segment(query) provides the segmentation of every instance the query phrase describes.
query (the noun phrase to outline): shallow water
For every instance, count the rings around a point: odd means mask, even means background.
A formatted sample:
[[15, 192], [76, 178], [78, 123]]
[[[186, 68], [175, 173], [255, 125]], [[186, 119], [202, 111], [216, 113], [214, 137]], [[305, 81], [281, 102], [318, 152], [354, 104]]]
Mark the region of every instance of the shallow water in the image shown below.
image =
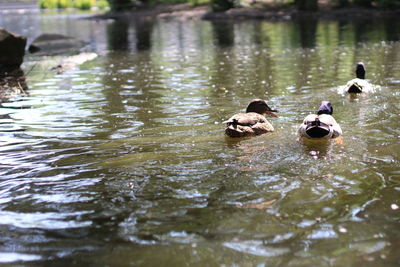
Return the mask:
[[[14, 16], [10, 14], [0, 17], [0, 25], [27, 36], [31, 40], [43, 31], [72, 35], [89, 42], [88, 50], [98, 53], [99, 57], [59, 76], [40, 63], [43, 58], [28, 56], [24, 65], [30, 95], [2, 105], [0, 112], [0, 263], [81, 265], [85, 264], [166, 266], [265, 265], [300, 266], [398, 266], [400, 259], [397, 249], [400, 244], [399, 211], [400, 173], [399, 169], [400, 55], [400, 28], [398, 19], [347, 21], [306, 21], [284, 22], [248, 21], [231, 22], [187, 21], [124, 22], [84, 20], [66, 14]], [[230, 139], [225, 137], [223, 121], [244, 108], [252, 98], [262, 98], [279, 111], [279, 117], [269, 119], [277, 131], [250, 139]], [[315, 112], [322, 100], [330, 100], [334, 108], [334, 115], [344, 131], [343, 137], [329, 143], [299, 141], [295, 130], [307, 114]], [[375, 93], [353, 97], [337, 93], [340, 87], [353, 77], [355, 63], [361, 60], [367, 65], [367, 79], [380, 87]]]

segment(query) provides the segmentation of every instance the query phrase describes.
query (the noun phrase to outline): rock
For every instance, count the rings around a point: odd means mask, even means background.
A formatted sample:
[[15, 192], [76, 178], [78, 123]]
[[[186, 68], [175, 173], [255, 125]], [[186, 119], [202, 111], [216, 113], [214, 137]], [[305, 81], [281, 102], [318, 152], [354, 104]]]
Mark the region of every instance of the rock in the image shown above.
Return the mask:
[[6, 72], [9, 72], [19, 68], [23, 62], [24, 54], [25, 54], [26, 38], [22, 36], [15, 34], [9, 32], [2, 28], [0, 28], [0, 76]]
[[26, 93], [27, 87], [24, 74], [20, 67], [23, 62], [24, 54], [25, 54], [26, 38], [22, 36], [11, 33], [0, 27], [0, 102], [3, 102], [15, 96], [20, 95], [25, 95]]
[[68, 36], [57, 34], [42, 34], [32, 42], [28, 49], [30, 53], [36, 53], [40, 55], [51, 55], [64, 54], [68, 53], [77, 52], [88, 43], [81, 40]]
[[74, 69], [80, 65], [88, 61], [95, 59], [98, 55], [95, 53], [82, 53], [75, 55], [66, 57], [62, 59], [60, 63], [55, 66], [54, 65], [51, 69], [54, 73], [60, 74]]
[[11, 99], [16, 98], [14, 97], [24, 96], [28, 95], [28, 91], [27, 93], [28, 88], [24, 74], [24, 72], [19, 68], [17, 68], [12, 71], [8, 72], [5, 74], [0, 75], [0, 103], [9, 101]]

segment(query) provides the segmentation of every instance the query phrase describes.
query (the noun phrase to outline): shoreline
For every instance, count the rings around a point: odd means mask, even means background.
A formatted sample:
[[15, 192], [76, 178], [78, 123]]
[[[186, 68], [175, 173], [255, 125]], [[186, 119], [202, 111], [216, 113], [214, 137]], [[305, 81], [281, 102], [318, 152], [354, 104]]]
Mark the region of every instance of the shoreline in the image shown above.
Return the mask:
[[278, 21], [287, 21], [305, 18], [324, 20], [340, 20], [365, 19], [389, 17], [399, 18], [400, 12], [400, 8], [393, 9], [352, 7], [344, 8], [338, 8], [322, 7], [316, 11], [300, 11], [292, 7], [277, 8], [275, 7], [247, 7], [235, 8], [222, 12], [214, 12], [207, 6], [197, 6], [193, 7], [186, 4], [164, 4], [151, 7], [145, 7], [133, 9], [129, 11], [111, 13], [106, 13], [90, 17], [87, 19], [103, 20], [110, 19], [114, 20], [123, 19], [146, 20], [163, 19], [168, 20], [172, 19], [177, 20], [255, 20]]

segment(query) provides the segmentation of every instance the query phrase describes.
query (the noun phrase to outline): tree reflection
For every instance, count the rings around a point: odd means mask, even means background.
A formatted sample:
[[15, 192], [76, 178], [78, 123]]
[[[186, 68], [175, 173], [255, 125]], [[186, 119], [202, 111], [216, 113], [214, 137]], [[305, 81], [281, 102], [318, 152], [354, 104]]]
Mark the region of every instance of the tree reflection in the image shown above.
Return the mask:
[[234, 24], [228, 21], [212, 21], [213, 31], [215, 40], [217, 45], [221, 47], [228, 47], [233, 46], [234, 42]]
[[296, 24], [298, 28], [298, 32], [300, 37], [300, 43], [302, 48], [311, 48], [315, 47], [316, 43], [316, 38], [317, 20], [314, 18], [302, 18], [304, 19], [299, 19]]
[[107, 25], [107, 29], [108, 47], [109, 50], [120, 51], [125, 51], [129, 49], [129, 24], [127, 21], [121, 20], [117, 20]]
[[136, 46], [137, 50], [141, 51], [142, 50], [148, 50], [151, 48], [152, 44], [152, 37], [151, 39], [154, 23], [155, 22], [147, 20], [143, 21], [144, 20], [137, 22], [135, 25], [136, 35], [135, 33], [136, 39]]
[[389, 41], [399, 41], [400, 39], [400, 35], [399, 31], [400, 27], [400, 21], [399, 19], [394, 17], [391, 17], [384, 21], [384, 27], [386, 35], [386, 39]]

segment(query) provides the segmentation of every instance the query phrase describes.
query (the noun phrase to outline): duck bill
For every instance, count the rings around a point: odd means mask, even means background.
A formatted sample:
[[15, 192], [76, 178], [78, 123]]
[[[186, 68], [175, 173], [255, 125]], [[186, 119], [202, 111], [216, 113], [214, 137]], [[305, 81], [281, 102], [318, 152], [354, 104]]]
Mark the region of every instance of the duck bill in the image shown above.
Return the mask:
[[322, 138], [326, 136], [330, 133], [330, 129], [328, 125], [321, 123], [319, 124], [321, 125], [311, 125], [307, 126], [306, 131], [307, 135], [311, 137], [312, 138]]
[[279, 117], [273, 112], [279, 112], [276, 110], [269, 110], [271, 111], [267, 111], [264, 113], [272, 117]]

